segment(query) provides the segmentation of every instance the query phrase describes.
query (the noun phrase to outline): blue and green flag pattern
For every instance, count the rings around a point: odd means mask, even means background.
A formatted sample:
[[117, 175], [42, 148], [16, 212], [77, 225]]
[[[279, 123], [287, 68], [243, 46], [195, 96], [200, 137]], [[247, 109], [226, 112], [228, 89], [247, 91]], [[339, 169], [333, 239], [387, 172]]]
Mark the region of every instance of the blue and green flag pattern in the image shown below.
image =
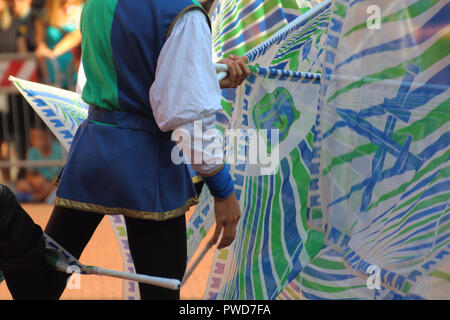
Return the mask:
[[[235, 177], [243, 215], [239, 227], [238, 236], [233, 246], [216, 253], [205, 298], [226, 299], [298, 298], [327, 299], [395, 299], [448, 298], [450, 291], [448, 254], [450, 242], [448, 158], [450, 106], [449, 95], [449, 27], [446, 21], [450, 13], [450, 3], [443, 1], [335, 1], [322, 12], [316, 6], [312, 25], [294, 21], [246, 56], [256, 68], [240, 94], [247, 97], [264, 82], [264, 73], [276, 85], [278, 92], [284, 92], [282, 82], [292, 84], [294, 71], [313, 73], [320, 82], [316, 105], [316, 121], [304, 139], [298, 135], [298, 147], [280, 157], [279, 171], [272, 175], [249, 176], [235, 168]], [[245, 103], [238, 93], [231, 97], [230, 128], [236, 128], [252, 125], [253, 105]], [[366, 282], [370, 265], [379, 269], [380, 289], [369, 289]], [[304, 83], [300, 81], [285, 101], [295, 100], [295, 93], [301, 94]], [[315, 52], [308, 52], [304, 34], [315, 35], [310, 43]], [[379, 8], [380, 30], [371, 24]], [[265, 86], [267, 95], [273, 93], [272, 87]], [[224, 19], [220, 28], [227, 28]]]

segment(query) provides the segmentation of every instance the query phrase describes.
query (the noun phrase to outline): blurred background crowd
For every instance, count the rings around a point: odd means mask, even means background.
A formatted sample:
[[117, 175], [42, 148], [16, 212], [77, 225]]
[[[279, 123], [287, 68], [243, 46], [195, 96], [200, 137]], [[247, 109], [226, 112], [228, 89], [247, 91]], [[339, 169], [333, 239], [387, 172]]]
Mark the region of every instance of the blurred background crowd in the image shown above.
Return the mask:
[[79, 28], [79, 23], [83, 0], [0, 0], [0, 53], [34, 53], [39, 65], [39, 80], [50, 84], [69, 89], [74, 87], [75, 77], [80, 60], [80, 53], [79, 46], [81, 42], [81, 34]]
[[55, 195], [55, 181], [66, 156], [65, 152], [45, 126], [7, 79], [10, 74], [26, 80], [35, 81], [70, 90], [75, 90], [77, 72], [81, 59], [79, 22], [84, 1], [80, 0], [0, 0], [0, 182], [12, 187], [21, 202], [53, 202]]

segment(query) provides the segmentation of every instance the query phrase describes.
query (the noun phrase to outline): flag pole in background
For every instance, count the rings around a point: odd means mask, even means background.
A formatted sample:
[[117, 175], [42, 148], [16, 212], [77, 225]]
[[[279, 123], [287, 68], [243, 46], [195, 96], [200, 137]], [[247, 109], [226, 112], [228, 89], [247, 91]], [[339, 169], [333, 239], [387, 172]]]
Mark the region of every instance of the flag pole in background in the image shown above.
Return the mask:
[[200, 253], [196, 259], [191, 265], [189, 269], [186, 271], [181, 283], [181, 285], [184, 285], [192, 274], [198, 265], [202, 260], [206, 254], [213, 246], [211, 239], [210, 239], [206, 245]]

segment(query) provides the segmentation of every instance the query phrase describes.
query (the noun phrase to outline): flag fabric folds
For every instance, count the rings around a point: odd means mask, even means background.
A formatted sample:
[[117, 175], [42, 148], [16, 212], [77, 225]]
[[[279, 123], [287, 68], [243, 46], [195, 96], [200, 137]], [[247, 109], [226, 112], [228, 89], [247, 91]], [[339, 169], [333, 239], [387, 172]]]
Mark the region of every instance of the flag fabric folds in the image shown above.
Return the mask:
[[[325, 243], [342, 254], [343, 261], [350, 273], [367, 279], [369, 266], [379, 267], [381, 287], [392, 290], [396, 295], [407, 296], [415, 293], [415, 287], [447, 261], [450, 253], [449, 206], [449, 137], [450, 104], [449, 95], [450, 29], [447, 22], [450, 11], [450, 3], [443, 1], [336, 1], [333, 4], [324, 63], [314, 152], [319, 155], [320, 170], [313, 180], [319, 191], [311, 201], [310, 226], [325, 233]], [[370, 7], [382, 9], [379, 28], [368, 26], [366, 10]]]
[[[270, 39], [247, 54], [255, 72], [235, 95], [229, 95], [231, 103], [229, 128], [258, 127], [258, 114], [266, 121], [262, 128], [274, 126], [281, 130], [279, 171], [271, 175], [250, 175], [237, 164], [233, 169], [243, 215], [238, 230], [238, 236], [233, 246], [216, 253], [204, 298], [228, 299], [295, 298], [328, 299], [399, 299], [448, 298], [450, 293], [449, 260], [450, 239], [448, 178], [450, 101], [449, 96], [449, 27], [446, 21], [450, 7], [447, 1], [357, 1], [335, 0], [329, 6], [324, 2], [275, 34]], [[319, 93], [311, 111], [316, 117], [305, 137], [295, 130], [296, 111], [288, 113], [279, 106], [297, 105], [285, 92], [302, 95], [303, 102], [313, 98], [303, 92], [305, 81], [299, 81], [295, 90], [273, 90], [292, 84], [294, 72], [317, 74]], [[261, 91], [279, 103], [263, 110], [257, 99], [250, 100], [255, 91]], [[282, 143], [296, 132], [297, 146], [285, 154]], [[270, 85], [264, 84], [264, 74], [271, 81]], [[299, 107], [299, 120], [306, 113]], [[280, 118], [276, 121], [268, 119], [275, 114]]]

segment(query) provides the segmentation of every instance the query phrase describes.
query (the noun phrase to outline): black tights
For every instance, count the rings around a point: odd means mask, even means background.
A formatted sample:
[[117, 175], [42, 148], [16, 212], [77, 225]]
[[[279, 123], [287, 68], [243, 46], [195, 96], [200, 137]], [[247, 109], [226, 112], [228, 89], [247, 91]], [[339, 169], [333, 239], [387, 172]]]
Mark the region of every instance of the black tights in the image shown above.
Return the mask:
[[[187, 251], [185, 215], [165, 221], [152, 221], [125, 217], [129, 246], [135, 267], [137, 273], [162, 277], [173, 278], [181, 280], [185, 272]], [[78, 260], [89, 241], [104, 215], [79, 211], [56, 206], [44, 231]], [[68, 275], [54, 270], [41, 262], [36, 262], [25, 272], [10, 273], [5, 275], [8, 287], [14, 299], [59, 299], [65, 288]], [[150, 285], [139, 283], [141, 299], [162, 299], [166, 300], [179, 299], [179, 292]], [[95, 265], [95, 260], [89, 263]]]

